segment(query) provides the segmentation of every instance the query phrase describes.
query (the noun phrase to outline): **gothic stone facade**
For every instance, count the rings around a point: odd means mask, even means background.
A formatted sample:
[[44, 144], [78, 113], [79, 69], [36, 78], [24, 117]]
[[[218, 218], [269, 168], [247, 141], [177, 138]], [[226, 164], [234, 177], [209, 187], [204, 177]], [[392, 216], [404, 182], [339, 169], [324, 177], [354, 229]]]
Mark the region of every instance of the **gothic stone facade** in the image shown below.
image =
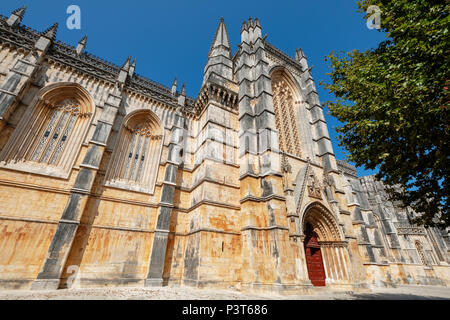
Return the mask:
[[56, 40], [57, 24], [42, 33], [21, 25], [26, 8], [20, 8], [0, 22], [0, 289], [57, 289], [79, 284], [83, 286], [142, 286], [181, 285], [289, 292], [308, 292], [314, 285], [348, 289], [400, 284], [449, 284], [449, 240], [447, 232], [414, 226], [407, 222], [411, 212], [403, 211], [388, 200], [382, 184], [372, 177], [358, 178], [354, 167], [335, 159], [326, 123], [306, 57], [299, 49], [293, 59], [276, 48], [261, 36], [260, 21], [250, 19], [242, 25], [240, 48], [232, 55], [223, 18], [219, 23], [205, 67], [202, 87], [196, 99], [186, 97], [184, 85], [180, 91], [175, 80], [171, 89], [135, 74], [136, 62], [129, 58], [121, 68], [85, 52], [86, 37], [74, 48]]

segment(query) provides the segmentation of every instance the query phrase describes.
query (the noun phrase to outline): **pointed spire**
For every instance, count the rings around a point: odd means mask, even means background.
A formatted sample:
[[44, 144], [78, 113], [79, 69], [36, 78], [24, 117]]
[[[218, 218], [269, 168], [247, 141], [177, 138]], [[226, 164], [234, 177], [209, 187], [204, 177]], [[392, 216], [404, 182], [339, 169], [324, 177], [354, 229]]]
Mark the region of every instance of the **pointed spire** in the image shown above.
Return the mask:
[[24, 16], [26, 10], [26, 6], [24, 6], [22, 7], [17, 9], [12, 12], [11, 15], [7, 21], [7, 24], [10, 26], [14, 26], [20, 23], [22, 20]]
[[124, 64], [119, 71], [118, 77], [117, 78], [117, 82], [121, 84], [123, 84], [126, 82], [127, 78], [133, 75], [134, 71], [133, 66], [130, 67], [131, 60], [131, 56], [128, 56], [128, 57]]
[[212, 76], [221, 78], [225, 80], [232, 81], [233, 76], [232, 72], [233, 64], [231, 60], [232, 58], [232, 52], [231, 52], [229, 39], [223, 17], [222, 17], [217, 28], [213, 43], [210, 49], [208, 56], [208, 60], [205, 67], [204, 71], [204, 75], [203, 84]]
[[302, 49], [301, 48], [297, 48], [295, 54], [295, 60], [299, 62], [302, 67], [302, 70], [305, 71], [308, 69], [308, 62], [304, 53]]
[[121, 69], [123, 69], [128, 70], [130, 66], [131, 59], [131, 55], [130, 57], [129, 55], [126, 61], [122, 67]]
[[177, 79], [176, 76], [172, 85], [171, 91], [172, 95], [175, 95], [177, 88]]
[[128, 73], [130, 77], [133, 75], [136, 68], [136, 59], [135, 57], [129, 69], [129, 72]]
[[12, 14], [14, 14], [20, 18], [21, 19], [22, 19], [24, 15], [26, 10], [26, 6], [22, 6], [22, 7], [17, 9], [12, 12]]
[[247, 25], [245, 20], [244, 20], [241, 27], [241, 33], [245, 30], [247, 29]]
[[178, 97], [178, 103], [180, 106], [184, 106], [186, 101], [186, 95], [185, 84], [183, 81], [182, 90], [181, 88], [181, 93]]
[[230, 43], [225, 24], [224, 19], [225, 18], [221, 17], [215, 36], [211, 47], [209, 53], [210, 57], [213, 53], [214, 49], [219, 49], [221, 48], [226, 50], [229, 51], [229, 56], [231, 57]]
[[48, 38], [49, 39], [54, 40], [56, 38], [56, 34], [58, 29], [58, 23], [55, 23], [48, 29], [44, 32], [44, 36]]
[[301, 48], [297, 48], [299, 49], [296, 49], [295, 54], [295, 58], [298, 62], [299, 61], [304, 58], [305, 58], [304, 54]]
[[255, 27], [257, 27], [261, 28], [261, 25], [258, 18], [255, 18]]
[[86, 46], [87, 42], [87, 40], [88, 36], [86, 34], [79, 42], [76, 49], [77, 54], [80, 55], [84, 50]]

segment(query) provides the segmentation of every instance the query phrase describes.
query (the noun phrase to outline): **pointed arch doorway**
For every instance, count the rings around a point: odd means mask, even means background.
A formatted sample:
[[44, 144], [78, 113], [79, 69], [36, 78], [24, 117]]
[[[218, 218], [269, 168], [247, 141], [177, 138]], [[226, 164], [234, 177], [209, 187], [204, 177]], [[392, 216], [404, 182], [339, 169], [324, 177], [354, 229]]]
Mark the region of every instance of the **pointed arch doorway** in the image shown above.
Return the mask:
[[325, 206], [318, 202], [315, 202], [308, 205], [303, 212], [301, 222], [304, 239], [305, 262], [309, 279], [314, 286], [318, 286], [346, 284], [350, 283], [351, 279], [349, 272], [350, 261], [347, 244], [344, 240], [343, 232], [341, 231], [336, 218]]
[[308, 274], [310, 280], [313, 285], [318, 287], [325, 286], [326, 275], [325, 272], [320, 244], [319, 243], [317, 234], [313, 230], [313, 226], [309, 223], [306, 224], [305, 233], [304, 248]]

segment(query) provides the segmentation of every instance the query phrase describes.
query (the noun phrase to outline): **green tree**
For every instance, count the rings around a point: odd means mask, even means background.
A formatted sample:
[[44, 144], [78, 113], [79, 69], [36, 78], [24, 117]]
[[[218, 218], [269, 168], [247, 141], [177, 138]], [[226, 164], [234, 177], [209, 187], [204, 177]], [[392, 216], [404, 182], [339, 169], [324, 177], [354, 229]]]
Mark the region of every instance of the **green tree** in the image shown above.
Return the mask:
[[378, 169], [377, 178], [382, 179], [389, 188], [392, 200], [400, 201], [418, 213], [413, 223], [428, 226], [449, 227], [449, 184], [450, 158], [449, 100], [450, 40], [448, 34], [450, 19], [448, 12], [450, 2], [445, 0], [364, 0], [358, 2], [359, 12], [365, 13], [365, 19], [372, 15], [365, 12], [370, 5], [377, 5], [381, 10], [381, 32], [385, 32], [387, 37], [377, 48], [362, 52], [357, 50], [347, 53], [332, 53], [325, 59], [331, 66], [330, 76], [332, 83], [320, 83], [336, 97], [336, 101], [325, 103], [331, 112], [343, 125], [337, 128], [341, 145], [349, 151], [349, 160], [368, 169]]

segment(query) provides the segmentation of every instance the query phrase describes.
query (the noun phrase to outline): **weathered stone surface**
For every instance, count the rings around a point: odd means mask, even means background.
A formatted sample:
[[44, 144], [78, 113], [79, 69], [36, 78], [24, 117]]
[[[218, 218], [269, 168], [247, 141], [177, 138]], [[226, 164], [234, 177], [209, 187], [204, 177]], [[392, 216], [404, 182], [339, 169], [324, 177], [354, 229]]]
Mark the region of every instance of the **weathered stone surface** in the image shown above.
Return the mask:
[[[175, 83], [171, 90], [134, 74], [135, 63], [129, 58], [121, 68], [94, 58], [84, 52], [84, 43], [75, 49], [18, 25], [19, 17], [11, 17], [9, 23], [0, 16], [2, 36], [0, 50], [0, 155], [0, 289], [53, 289], [70, 287], [77, 283], [85, 287], [183, 285], [292, 293], [309, 291], [313, 284], [307, 255], [309, 227], [316, 236], [327, 287], [352, 290], [358, 288], [404, 284], [450, 284], [448, 231], [428, 230], [409, 224], [408, 219], [416, 214], [389, 201], [383, 184], [372, 177], [357, 178], [356, 168], [335, 158], [325, 118], [305, 54], [299, 49], [294, 60], [261, 37], [261, 24], [257, 19], [244, 22], [239, 52], [232, 54], [224, 21], [220, 21], [205, 67], [202, 88], [196, 100], [186, 97], [183, 88], [179, 94]], [[66, 89], [62, 98], [89, 101], [92, 108], [86, 132], [82, 137], [65, 175], [53, 174], [58, 165], [24, 161], [24, 154], [37, 145], [13, 149], [9, 146], [26, 142], [11, 138], [24, 127], [22, 119], [38, 102], [39, 93], [57, 84], [80, 87], [85, 97]], [[151, 136], [158, 152], [144, 152], [145, 145], [119, 138], [122, 131]], [[131, 116], [142, 111], [158, 126], [157, 133], [143, 130], [149, 120], [143, 115], [139, 123], [126, 127]], [[16, 161], [5, 161], [4, 153], [17, 149]], [[36, 125], [31, 132], [21, 132], [42, 137]], [[139, 176], [153, 176], [152, 181], [140, 182]], [[155, 166], [150, 169], [142, 164], [149, 158]], [[38, 57], [27, 54], [36, 45]], [[118, 170], [112, 182], [108, 172]], [[136, 174], [123, 178], [128, 169]], [[38, 116], [31, 121], [46, 121]], [[70, 157], [64, 149], [61, 157]]]

